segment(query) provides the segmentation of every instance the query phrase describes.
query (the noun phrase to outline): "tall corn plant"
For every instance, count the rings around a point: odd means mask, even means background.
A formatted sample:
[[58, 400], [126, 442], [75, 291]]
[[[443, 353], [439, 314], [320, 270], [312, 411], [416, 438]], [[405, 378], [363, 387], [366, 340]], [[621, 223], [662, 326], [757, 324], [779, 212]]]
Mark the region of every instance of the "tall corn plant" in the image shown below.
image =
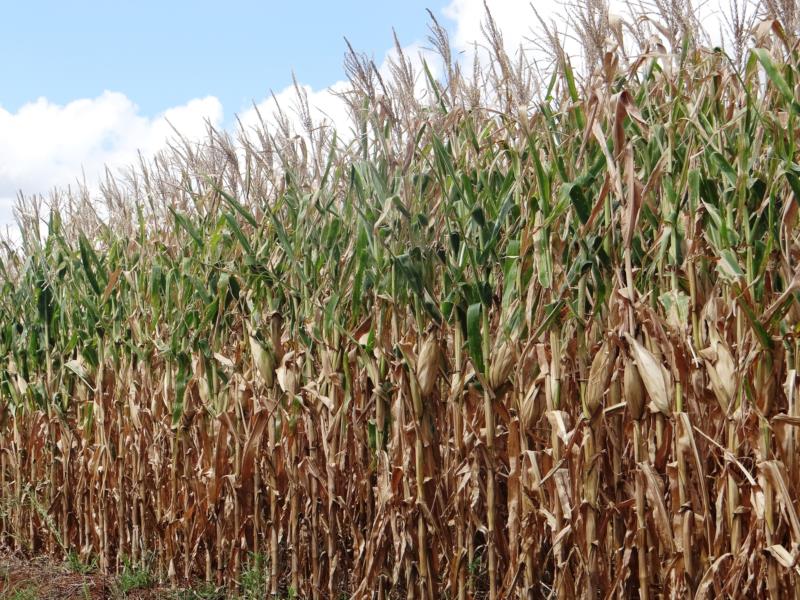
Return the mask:
[[109, 572], [126, 556], [174, 583], [198, 577], [235, 587], [246, 569], [261, 569], [274, 598], [293, 590], [306, 597], [506, 598], [748, 595], [780, 598], [797, 589], [798, 467], [797, 227], [800, 186], [794, 135], [798, 62], [793, 34], [774, 18], [757, 27], [755, 43], [735, 57], [702, 46], [692, 20], [663, 14], [664, 27], [641, 19], [623, 31], [612, 18], [580, 21], [580, 28], [608, 27], [610, 46], [587, 34], [587, 73], [580, 79], [552, 35], [546, 38], [558, 59], [534, 100], [529, 89], [540, 73], [524, 62], [511, 62], [489, 17], [485, 82], [467, 80], [453, 61], [446, 33], [434, 20], [431, 38], [444, 63], [445, 80], [437, 81], [426, 64], [416, 75], [401, 50], [390, 79], [379, 79], [364, 56], [348, 55], [353, 126], [349, 142], [313, 126], [296, 136], [285, 121], [233, 140], [212, 130], [203, 148], [180, 143], [126, 180], [104, 186], [107, 223], [79, 197], [54, 196], [45, 235], [40, 229], [41, 207], [20, 214], [24, 246], [4, 249], [0, 295], [1, 531], [20, 552], [95, 555]]

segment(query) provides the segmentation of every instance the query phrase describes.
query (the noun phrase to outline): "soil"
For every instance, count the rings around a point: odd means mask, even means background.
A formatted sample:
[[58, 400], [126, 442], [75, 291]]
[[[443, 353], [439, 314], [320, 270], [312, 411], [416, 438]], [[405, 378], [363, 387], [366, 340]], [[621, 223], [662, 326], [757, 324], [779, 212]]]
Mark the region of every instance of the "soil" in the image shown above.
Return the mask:
[[0, 599], [5, 600], [61, 599], [102, 599], [111, 597], [108, 578], [95, 574], [84, 575], [70, 572], [64, 565], [54, 563], [45, 557], [30, 559], [24, 559], [4, 552], [0, 557]]
[[188, 590], [183, 591], [156, 586], [146, 589], [135, 589], [123, 594], [120, 590], [115, 577], [95, 572], [84, 574], [71, 571], [66, 564], [47, 557], [25, 558], [0, 549], [0, 600], [81, 600], [122, 599], [141, 600], [172, 599], [189, 600], [202, 597]]

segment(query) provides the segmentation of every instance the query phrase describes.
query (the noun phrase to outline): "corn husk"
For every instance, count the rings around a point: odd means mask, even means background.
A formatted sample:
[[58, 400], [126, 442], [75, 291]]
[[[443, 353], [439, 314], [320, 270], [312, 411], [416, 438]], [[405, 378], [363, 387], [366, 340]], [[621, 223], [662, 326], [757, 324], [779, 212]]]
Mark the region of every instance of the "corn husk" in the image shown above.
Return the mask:
[[267, 387], [272, 387], [274, 381], [275, 359], [271, 350], [263, 344], [251, 333], [248, 337], [253, 361], [262, 380]]
[[594, 416], [601, 405], [604, 393], [607, 388], [610, 381], [614, 366], [614, 362], [616, 358], [616, 348], [606, 339], [601, 346], [593, 359], [586, 388], [585, 400], [588, 416]]
[[270, 337], [272, 344], [272, 348], [275, 363], [280, 362], [284, 355], [283, 340], [283, 317], [279, 312], [275, 311], [270, 315]]
[[511, 342], [505, 341], [496, 347], [492, 355], [489, 374], [489, 382], [492, 389], [497, 389], [507, 380], [511, 373], [516, 362], [516, 351], [514, 346]]
[[636, 365], [630, 360], [626, 360], [623, 375], [623, 387], [624, 399], [633, 419], [637, 421], [641, 419], [644, 413], [644, 388], [642, 380]]
[[416, 372], [423, 398], [430, 397], [434, 390], [438, 377], [441, 358], [441, 351], [437, 340], [434, 335], [429, 335], [422, 344], [418, 358]]
[[276, 370], [276, 376], [280, 387], [284, 392], [290, 396], [294, 396], [297, 392], [299, 385], [299, 365], [300, 358], [296, 356], [294, 351], [290, 351], [285, 354], [281, 361], [281, 365]]
[[626, 333], [626, 338], [630, 345], [632, 354], [635, 359], [638, 371], [652, 404], [652, 408], [661, 413], [667, 415], [671, 414], [669, 403], [671, 383], [669, 374], [653, 354], [634, 338]]
[[709, 378], [710, 385], [723, 411], [726, 413], [735, 395], [736, 387], [736, 369], [733, 356], [726, 342], [720, 337], [715, 328], [709, 327], [710, 346], [698, 352], [704, 361]]
[[519, 412], [520, 421], [525, 431], [531, 431], [542, 415], [544, 408], [544, 402], [540, 390], [540, 386], [535, 382], [532, 383], [525, 396], [520, 403]]

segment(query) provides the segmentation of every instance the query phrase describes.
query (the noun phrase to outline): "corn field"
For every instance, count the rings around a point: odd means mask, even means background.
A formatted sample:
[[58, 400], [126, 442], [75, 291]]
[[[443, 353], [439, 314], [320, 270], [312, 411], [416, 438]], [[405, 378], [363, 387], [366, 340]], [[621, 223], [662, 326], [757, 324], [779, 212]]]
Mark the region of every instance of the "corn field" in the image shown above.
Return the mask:
[[351, 87], [343, 96], [354, 118], [350, 136], [313, 124], [301, 89], [296, 107], [305, 130], [294, 132], [286, 118], [236, 136], [211, 129], [202, 145], [177, 140], [170, 149], [102, 182], [100, 203], [78, 188], [20, 201], [21, 244], [5, 244], [0, 267], [0, 540], [20, 553], [95, 557], [104, 571], [119, 569], [122, 559], [149, 566], [166, 582], [203, 579], [234, 588], [249, 565], [262, 565], [269, 595], [311, 598], [800, 598], [800, 441], [800, 304], [800, 173], [796, 129], [800, 115], [799, 11], [771, 4], [735, 13], [733, 43], [721, 49], [706, 44], [698, 23], [676, 11], [628, 21], [609, 17], [602, 3], [588, 2], [573, 16], [584, 49], [580, 76], [550, 28], [540, 37], [552, 64], [510, 56], [490, 15], [486, 15], [486, 52], [473, 73], [454, 59], [446, 31], [433, 20], [430, 41], [437, 51], [443, 76], [413, 65], [399, 47], [389, 77], [382, 77], [367, 58], [351, 51], [345, 60]]

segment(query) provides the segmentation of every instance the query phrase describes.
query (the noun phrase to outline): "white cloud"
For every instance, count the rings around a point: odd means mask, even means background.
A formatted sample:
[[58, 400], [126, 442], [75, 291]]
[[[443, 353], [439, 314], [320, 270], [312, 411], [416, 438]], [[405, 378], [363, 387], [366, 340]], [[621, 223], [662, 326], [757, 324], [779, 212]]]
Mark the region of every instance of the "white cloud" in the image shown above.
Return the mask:
[[[402, 47], [403, 56], [410, 65], [416, 77], [415, 94], [418, 99], [423, 99], [427, 91], [427, 80], [425, 75], [423, 62], [426, 63], [434, 78], [440, 77], [443, 73], [443, 67], [441, 58], [435, 51], [418, 41]], [[384, 59], [378, 69], [381, 76], [385, 78], [391, 78], [390, 62], [398, 63], [399, 55], [397, 48], [393, 47], [385, 54]]]
[[[297, 133], [303, 133], [305, 129], [297, 109], [298, 99], [294, 86], [289, 86], [257, 103], [255, 107], [251, 107], [239, 113], [239, 120], [246, 133], [252, 129], [259, 126], [259, 114], [271, 133], [275, 133], [278, 126], [278, 114], [279, 110], [288, 121], [293, 131]], [[345, 81], [338, 81], [327, 88], [316, 90], [307, 85], [299, 86], [307, 99], [310, 116], [315, 127], [321, 124], [332, 125], [339, 131], [346, 132], [350, 126], [350, 119], [345, 102], [336, 94], [346, 91], [350, 85]]]
[[[525, 38], [531, 38], [531, 29], [538, 24], [530, 0], [494, 0], [486, 3], [497, 26], [501, 32], [506, 50], [512, 53], [522, 44], [526, 45]], [[444, 15], [456, 23], [452, 41], [456, 48], [461, 51], [470, 51], [476, 42], [480, 45], [486, 42], [481, 30], [486, 14], [483, 0], [453, 0], [443, 11]], [[551, 2], [536, 2], [538, 11], [545, 19], [555, 11]]]
[[[455, 23], [451, 40], [455, 48], [471, 58], [476, 42], [479, 48], [486, 45], [486, 39], [482, 32], [482, 26], [486, 18], [487, 6], [502, 36], [505, 49], [512, 57], [522, 47], [526, 52], [535, 48], [532, 41], [541, 37], [542, 27], [539, 17], [549, 26], [554, 22], [559, 32], [563, 34], [568, 25], [569, 3], [539, 0], [486, 0], [486, 7], [483, 0], [453, 0], [443, 10], [443, 14]], [[720, 28], [725, 28], [722, 7], [728, 2], [699, 2], [698, 17], [713, 43], [721, 43]], [[630, 13], [629, 4], [623, 0], [608, 0], [609, 11], [628, 20]], [[562, 40], [569, 55], [574, 59], [580, 59], [581, 49], [580, 40], [572, 36]], [[649, 15], [657, 21], [659, 17], [653, 14]]]
[[138, 150], [149, 156], [162, 148], [167, 141], [175, 135], [170, 123], [187, 138], [198, 139], [205, 134], [207, 119], [215, 126], [222, 122], [222, 106], [217, 98], [209, 96], [170, 109], [153, 118], [143, 116], [134, 102], [121, 93], [106, 92], [96, 98], [76, 100], [65, 105], [59, 105], [42, 98], [23, 106], [14, 113], [0, 108], [0, 227], [10, 222], [12, 200], [20, 190], [27, 195], [45, 194], [55, 187], [74, 184], [85, 172], [87, 184], [93, 185], [107, 164], [113, 169], [127, 166], [136, 160]]
[[[310, 85], [301, 85], [300, 89], [305, 94], [313, 127], [327, 126], [334, 127], [340, 140], [351, 140], [353, 124], [346, 102], [340, 96], [352, 88], [348, 80], [340, 80], [325, 88], [314, 90]], [[297, 109], [298, 103], [297, 91], [293, 85], [287, 87], [239, 113], [239, 120], [246, 133], [259, 125], [259, 115], [271, 132], [275, 132], [278, 124], [277, 114], [279, 110], [288, 121], [292, 131], [296, 134], [305, 135], [305, 128]], [[410, 64], [416, 76], [415, 92], [418, 98], [422, 98], [426, 90], [426, 82], [423, 70], [423, 60], [427, 61], [429, 67], [434, 77], [439, 76], [441, 71], [440, 58], [419, 42], [414, 42], [402, 48], [403, 55]], [[390, 61], [398, 61], [398, 50], [393, 47], [385, 53], [384, 59], [377, 67], [378, 73], [385, 79], [391, 78]]]
[[0, 197], [0, 234], [5, 234], [7, 229], [11, 227], [14, 221], [13, 213], [14, 201], [14, 197]]

